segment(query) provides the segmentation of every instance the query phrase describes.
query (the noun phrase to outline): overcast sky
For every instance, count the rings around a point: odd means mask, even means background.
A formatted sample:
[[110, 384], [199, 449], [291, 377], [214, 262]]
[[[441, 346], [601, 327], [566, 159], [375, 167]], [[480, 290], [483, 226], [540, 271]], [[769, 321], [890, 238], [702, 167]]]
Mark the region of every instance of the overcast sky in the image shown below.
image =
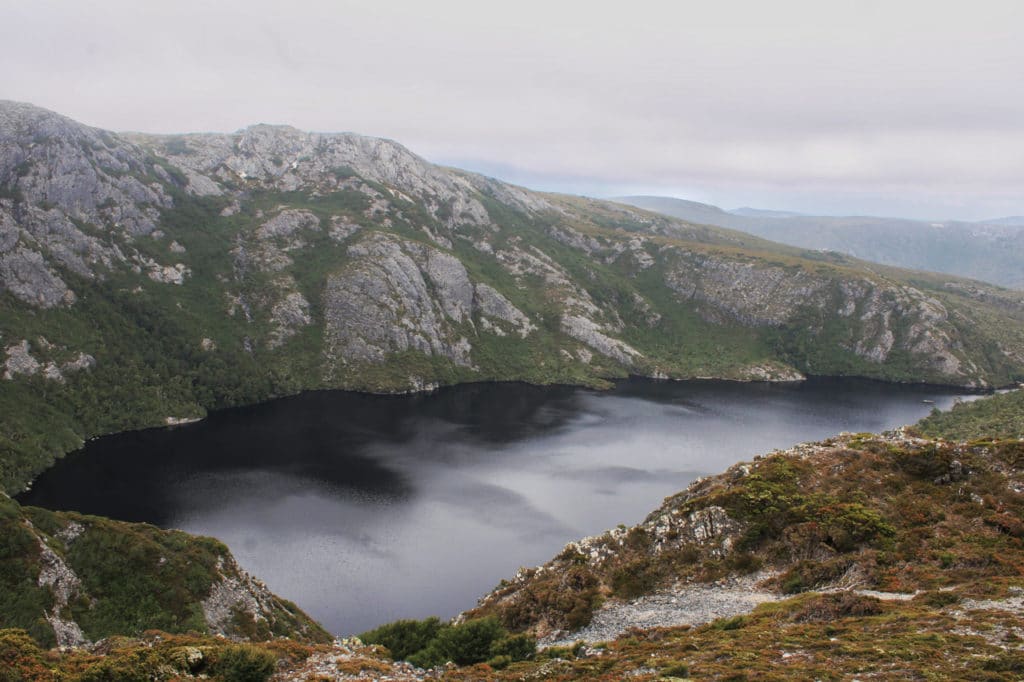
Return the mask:
[[193, 0], [0, 0], [0, 98], [32, 102], [101, 128], [155, 132], [230, 131], [258, 122], [291, 124], [306, 130], [357, 132], [393, 138], [431, 160], [477, 170], [534, 188], [604, 196], [628, 193], [665, 194], [715, 203], [827, 213], [858, 213], [972, 219], [1024, 213], [1024, 1], [713, 1], [484, 1]]

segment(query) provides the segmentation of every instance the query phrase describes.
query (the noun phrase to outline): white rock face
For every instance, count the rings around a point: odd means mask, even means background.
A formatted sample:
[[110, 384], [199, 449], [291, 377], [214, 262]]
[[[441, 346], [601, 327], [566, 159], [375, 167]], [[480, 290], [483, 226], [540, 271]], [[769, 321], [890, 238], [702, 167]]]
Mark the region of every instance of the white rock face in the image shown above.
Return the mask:
[[802, 270], [792, 271], [786, 268], [771, 266], [761, 262], [734, 260], [700, 254], [685, 254], [677, 266], [666, 274], [666, 284], [683, 298], [701, 302], [729, 318], [750, 326], [780, 326], [789, 320], [802, 305], [812, 305], [825, 298], [830, 283], [827, 278], [814, 275]]
[[[215, 182], [221, 178], [252, 183], [287, 191], [299, 188], [336, 186], [352, 171], [366, 179], [389, 186], [423, 203], [434, 217], [451, 226], [463, 225], [484, 226], [491, 222], [487, 211], [475, 196], [474, 187], [470, 180], [432, 165], [393, 141], [346, 133], [328, 134], [303, 132], [286, 126], [256, 125], [232, 135], [188, 135], [175, 137], [186, 144], [167, 148], [167, 160], [179, 167], [208, 177]], [[525, 205], [529, 202], [524, 193], [508, 189], [507, 198]], [[487, 185], [484, 179], [474, 179], [480, 184]]]
[[965, 365], [955, 350], [962, 346], [956, 339], [958, 333], [950, 322], [949, 313], [941, 302], [912, 287], [865, 279], [838, 279], [833, 275], [814, 274], [800, 268], [790, 269], [750, 260], [734, 260], [679, 251], [675, 264], [666, 274], [666, 284], [684, 300], [698, 301], [702, 305], [701, 314], [713, 321], [735, 321], [753, 327], [779, 327], [792, 322], [803, 312], [810, 310], [820, 319], [834, 313], [849, 320], [850, 332], [842, 347], [868, 361], [878, 364], [886, 362], [895, 349], [908, 351], [918, 357], [922, 365], [936, 374], [954, 380], [976, 373], [977, 367]]
[[[93, 356], [79, 352], [75, 358], [59, 364], [53, 361], [42, 363], [31, 353], [31, 346], [27, 339], [5, 348], [6, 356], [3, 379], [12, 380], [19, 375], [31, 376], [41, 372], [44, 377], [48, 379], [63, 382], [65, 373], [71, 373], [95, 367], [96, 362]], [[39, 345], [47, 351], [55, 349], [59, 352], [67, 352], [64, 348], [54, 346], [41, 337], [38, 340]]]
[[336, 217], [332, 219], [329, 234], [332, 239], [338, 242], [344, 241], [361, 230], [361, 226], [341, 217]]
[[170, 208], [172, 200], [158, 180], [161, 176], [146, 161], [146, 153], [121, 137], [77, 123], [48, 111], [20, 103], [0, 102], [0, 180], [7, 195], [18, 198], [17, 212], [12, 199], [0, 199], [0, 289], [6, 289], [25, 303], [44, 308], [73, 304], [76, 298], [55, 270], [58, 265], [88, 278], [126, 261], [126, 257], [114, 242], [83, 231], [78, 225], [83, 223], [128, 239], [152, 233], [157, 227], [161, 208]]
[[590, 319], [582, 316], [569, 315], [562, 318], [561, 326], [565, 333], [587, 345], [600, 353], [628, 366], [642, 357], [641, 353], [628, 344], [605, 334], [597, 323]]
[[54, 631], [58, 646], [65, 647], [81, 646], [87, 642], [79, 625], [73, 621], [61, 618], [61, 612], [81, 590], [81, 582], [77, 575], [70, 569], [60, 556], [47, 546], [45, 542], [39, 539], [41, 568], [37, 582], [38, 586], [49, 588], [54, 596], [54, 606], [46, 615], [46, 619]]
[[238, 613], [255, 621], [269, 621], [272, 617], [276, 599], [264, 584], [240, 569], [234, 561], [219, 557], [217, 565], [218, 572], [222, 575], [213, 585], [209, 595], [201, 604], [206, 624], [211, 634], [228, 636], [237, 631], [234, 621]]
[[[347, 361], [381, 363], [389, 353], [413, 350], [430, 355], [441, 355], [460, 365], [470, 366], [469, 350], [446, 321], [446, 311], [459, 316], [450, 318], [452, 322], [461, 322], [466, 301], [472, 301], [472, 289], [461, 262], [453, 272], [441, 266], [452, 262], [436, 256], [433, 269], [428, 265], [429, 258], [422, 245], [377, 232], [348, 248], [353, 260], [339, 274], [329, 277], [325, 294], [326, 334], [334, 357]], [[431, 268], [434, 275], [449, 277], [436, 283], [429, 277]], [[437, 299], [428, 285], [428, 280], [437, 287]]]
[[4, 378], [9, 380], [14, 378], [17, 375], [33, 375], [39, 372], [40, 364], [30, 353], [30, 346], [27, 340], [22, 341], [6, 348], [6, 356]]
[[330, 356], [339, 361], [382, 362], [388, 354], [410, 350], [445, 357], [458, 365], [471, 366], [472, 343], [466, 334], [475, 335], [474, 316], [482, 316], [481, 331], [495, 333], [502, 323], [524, 337], [535, 328], [528, 318], [500, 293], [485, 283], [473, 283], [461, 261], [446, 252], [392, 235], [372, 232], [348, 248], [350, 263], [328, 279], [324, 302]]
[[184, 264], [179, 263], [172, 266], [163, 266], [155, 262], [151, 262], [147, 273], [148, 277], [154, 281], [167, 284], [182, 285], [191, 272]]
[[256, 232], [256, 237], [261, 240], [291, 238], [301, 231], [307, 229], [316, 230], [320, 229], [320, 219], [312, 213], [305, 210], [285, 209], [269, 220], [263, 223]]
[[50, 308], [63, 305], [72, 305], [77, 297], [64, 282], [47, 264], [41, 253], [25, 248], [17, 248], [5, 253], [0, 253], [0, 285], [21, 301], [42, 308]]
[[297, 291], [289, 291], [283, 299], [274, 304], [271, 314], [271, 321], [275, 326], [268, 344], [269, 348], [275, 348], [280, 346], [289, 338], [297, 333], [298, 329], [312, 323], [312, 318], [310, 314], [310, 305], [303, 295]]
[[[474, 297], [473, 302], [474, 308], [480, 311], [481, 315], [497, 320], [503, 321], [515, 328], [520, 337], [524, 338], [537, 329], [527, 316], [516, 307], [504, 296], [491, 286], [484, 283], [477, 283], [474, 288]], [[500, 332], [501, 328], [495, 326], [496, 333]]]

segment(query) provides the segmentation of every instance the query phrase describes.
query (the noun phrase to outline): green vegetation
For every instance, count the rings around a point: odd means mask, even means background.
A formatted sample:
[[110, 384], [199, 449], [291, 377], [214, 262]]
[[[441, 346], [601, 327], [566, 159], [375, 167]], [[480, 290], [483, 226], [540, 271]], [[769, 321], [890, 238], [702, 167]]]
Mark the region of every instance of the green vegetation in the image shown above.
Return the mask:
[[307, 659], [316, 648], [284, 640], [259, 644], [238, 644], [223, 639], [196, 635], [176, 635], [155, 631], [147, 633], [142, 639], [114, 638], [106, 641], [100, 654], [80, 649], [60, 653], [56, 650], [45, 652], [21, 629], [0, 630], [0, 682], [147, 682], [192, 679], [207, 679], [216, 682], [265, 682], [276, 670], [279, 662], [286, 666], [296, 665]]
[[933, 410], [932, 414], [918, 423], [915, 429], [924, 435], [951, 440], [971, 440], [991, 438], [1024, 438], [1024, 390], [1013, 391], [955, 405], [950, 411], [944, 412]]
[[422, 621], [404, 620], [385, 625], [361, 635], [359, 639], [368, 644], [377, 644], [386, 647], [395, 660], [406, 660], [419, 667], [426, 668], [442, 665], [449, 661], [465, 666], [488, 661], [493, 667], [503, 667], [513, 662], [525, 660], [533, 656], [536, 650], [536, 641], [527, 635], [510, 635], [495, 618], [472, 619], [455, 625], [443, 624], [436, 618], [430, 618]]
[[[93, 641], [116, 635], [136, 635], [152, 628], [175, 633], [208, 631], [201, 604], [209, 596], [212, 586], [226, 577], [239, 578], [239, 571], [226, 547], [215, 539], [192, 536], [179, 531], [165, 531], [146, 524], [131, 524], [96, 517], [24, 507], [0, 495], [0, 628], [22, 628], [44, 647], [57, 642], [47, 617], [55, 612], [63, 619], [77, 622], [86, 638]], [[247, 614], [233, 625], [232, 635], [265, 640], [282, 635], [310, 641], [326, 641], [330, 636], [292, 605], [271, 596], [271, 612], [257, 618]], [[53, 577], [68, 571], [76, 584], [59, 604]], [[53, 575], [46, 580], [39, 580], [43, 570]], [[62, 584], [69, 585], [66, 575]]]

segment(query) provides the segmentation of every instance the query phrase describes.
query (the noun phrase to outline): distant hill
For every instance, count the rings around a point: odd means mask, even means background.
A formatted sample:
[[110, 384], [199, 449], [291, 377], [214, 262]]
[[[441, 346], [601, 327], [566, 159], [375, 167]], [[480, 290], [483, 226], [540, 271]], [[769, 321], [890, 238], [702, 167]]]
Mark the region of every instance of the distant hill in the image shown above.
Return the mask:
[[744, 231], [767, 239], [810, 249], [839, 252], [863, 259], [900, 267], [942, 272], [989, 282], [1011, 288], [1024, 289], [1024, 217], [1012, 216], [974, 223], [954, 221], [931, 222], [871, 216], [814, 216], [788, 212], [743, 208], [727, 211], [712, 205], [660, 196], [630, 196], [617, 198], [620, 202], [682, 219]]
[[1009, 216], [986, 220], [980, 222], [987, 224], [1008, 226], [1017, 227], [1024, 227], [1024, 216]]
[[785, 218], [807, 216], [804, 214], [795, 212], [761, 209], [746, 207], [741, 207], [728, 212], [734, 215], [752, 217]]

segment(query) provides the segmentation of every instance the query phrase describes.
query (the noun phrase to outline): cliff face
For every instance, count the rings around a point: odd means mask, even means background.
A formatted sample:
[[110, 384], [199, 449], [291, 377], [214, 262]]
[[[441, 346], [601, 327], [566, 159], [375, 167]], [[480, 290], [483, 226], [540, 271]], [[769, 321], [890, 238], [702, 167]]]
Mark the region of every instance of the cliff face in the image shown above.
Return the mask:
[[628, 373], [674, 378], [711, 377], [747, 380], [794, 380], [809, 372], [984, 387], [1024, 377], [1024, 302], [1021, 295], [973, 282], [879, 268], [850, 259], [806, 253], [736, 232], [688, 223], [605, 202], [537, 193], [469, 173], [431, 165], [393, 141], [259, 125], [236, 133], [168, 136], [115, 135], [27, 105], [1, 103], [0, 118], [0, 400], [8, 416], [1, 432], [0, 485], [16, 489], [50, 460], [90, 435], [203, 415], [205, 410], [317, 387], [399, 392], [459, 381], [514, 380], [595, 384]]

